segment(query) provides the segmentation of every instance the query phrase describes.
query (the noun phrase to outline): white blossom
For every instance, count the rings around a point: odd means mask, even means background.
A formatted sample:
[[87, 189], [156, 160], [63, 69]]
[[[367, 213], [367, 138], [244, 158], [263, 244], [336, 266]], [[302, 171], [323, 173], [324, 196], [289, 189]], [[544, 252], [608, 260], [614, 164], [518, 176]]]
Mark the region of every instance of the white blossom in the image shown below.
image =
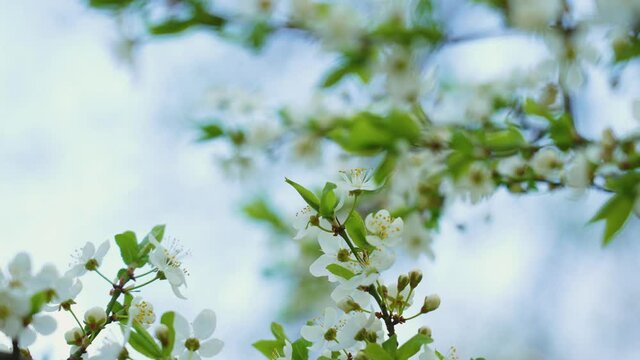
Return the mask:
[[377, 190], [380, 186], [376, 184], [373, 178], [373, 174], [370, 169], [360, 168], [353, 169], [340, 171], [341, 176], [343, 180], [338, 184], [341, 186], [348, 192], [365, 191], [372, 191]]
[[424, 254], [433, 260], [434, 256], [432, 247], [433, 239], [430, 231], [425, 227], [424, 223], [419, 214], [414, 212], [407, 216], [404, 221], [403, 238], [403, 244], [407, 251], [405, 252], [414, 258], [417, 258], [419, 254]]
[[315, 321], [314, 325], [306, 325], [302, 327], [301, 332], [302, 337], [313, 343], [310, 348], [311, 351], [319, 352], [325, 349], [333, 351], [341, 350], [344, 348], [341, 344], [337, 342], [338, 337], [338, 333], [344, 325], [344, 319], [340, 317], [336, 309], [329, 307], [325, 309], [323, 318]]
[[591, 165], [587, 157], [584, 153], [580, 152], [575, 154], [573, 158], [568, 164], [564, 173], [564, 180], [567, 185], [578, 190], [585, 190], [591, 183]]
[[402, 218], [392, 218], [388, 210], [383, 209], [374, 214], [369, 214], [365, 219], [365, 224], [367, 229], [371, 235], [367, 235], [366, 239], [369, 244], [380, 247], [381, 246], [395, 246], [399, 244], [402, 239], [402, 233], [404, 225]]
[[149, 255], [149, 261], [157, 270], [163, 274], [169, 282], [174, 293], [179, 298], [186, 299], [180, 290], [180, 287], [185, 286], [186, 288], [186, 271], [182, 265], [182, 259], [186, 254], [183, 248], [181, 248], [174, 240], [171, 244], [169, 248], [165, 248], [151, 233], [148, 238], [155, 247]]
[[318, 236], [318, 240], [323, 254], [310, 265], [310, 273], [317, 277], [327, 276], [330, 282], [334, 282], [340, 280], [333, 274], [327, 270], [327, 266], [331, 264], [337, 264], [354, 272], [358, 271], [360, 267], [345, 241], [340, 237], [328, 233], [322, 232]]
[[496, 186], [493, 180], [491, 170], [485, 165], [479, 162], [475, 162], [469, 166], [466, 172], [461, 175], [456, 184], [459, 189], [463, 192], [463, 196], [468, 197], [471, 202], [475, 204], [482, 199], [490, 195], [494, 192]]
[[537, 174], [546, 178], [553, 178], [551, 179], [559, 178], [562, 172], [564, 165], [564, 161], [559, 151], [553, 148], [545, 148], [538, 151], [531, 160], [531, 166]]
[[201, 358], [209, 358], [218, 354], [222, 349], [224, 344], [221, 340], [211, 337], [216, 327], [216, 315], [212, 310], [206, 309], [200, 312], [190, 325], [182, 315], [175, 313], [174, 327], [176, 335], [175, 342], [174, 355], [177, 355], [179, 360], [198, 360]]
[[102, 263], [104, 257], [109, 250], [110, 244], [108, 240], [100, 245], [97, 250], [92, 242], [87, 242], [84, 247], [73, 255], [73, 262], [72, 266], [65, 275], [73, 277], [78, 277], [84, 275], [89, 270], [97, 269]]

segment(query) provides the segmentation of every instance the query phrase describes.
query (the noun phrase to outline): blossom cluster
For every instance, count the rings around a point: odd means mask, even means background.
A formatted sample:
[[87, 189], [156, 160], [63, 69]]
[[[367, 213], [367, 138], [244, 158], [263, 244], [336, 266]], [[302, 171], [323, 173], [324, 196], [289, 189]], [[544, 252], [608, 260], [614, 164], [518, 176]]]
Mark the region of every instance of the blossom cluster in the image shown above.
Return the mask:
[[[179, 313], [169, 311], [157, 317], [152, 303], [140, 296], [141, 289], [157, 281], [167, 280], [177, 298], [185, 299], [181, 289], [186, 287], [186, 271], [181, 263], [185, 253], [174, 241], [167, 246], [162, 241], [165, 226], [157, 226], [139, 243], [133, 232], [127, 232], [116, 235], [115, 239], [124, 265], [112, 279], [104, 275], [103, 262], [111, 246], [111, 241], [105, 241], [97, 247], [90, 241], [73, 254], [69, 269], [62, 275], [54, 265], [44, 265], [38, 273], [33, 273], [30, 256], [25, 253], [18, 254], [9, 262], [6, 274], [0, 270], [0, 331], [12, 341], [13, 352], [19, 351], [21, 358], [30, 359], [31, 355], [28, 349], [36, 340], [37, 335], [50, 335], [56, 330], [56, 321], [49, 314], [54, 311], [65, 311], [75, 320], [77, 326], [64, 332], [64, 340], [70, 347], [68, 360], [99, 360], [130, 359], [133, 353], [152, 359], [164, 360], [177, 359], [196, 359], [212, 357], [220, 352], [223, 346], [222, 341], [212, 337], [216, 324], [216, 314], [210, 310], [204, 310], [190, 323]], [[96, 279], [108, 283], [106, 306], [94, 306], [87, 309], [81, 319], [76, 313], [82, 305], [76, 302], [82, 289], [81, 277], [91, 272], [97, 275]], [[97, 342], [98, 336], [106, 329], [115, 329], [123, 335], [118, 337], [112, 332], [100, 337], [102, 344], [95, 350], [89, 351]], [[153, 337], [147, 329], [153, 326], [156, 330]]]
[[[395, 249], [405, 241], [404, 235], [405, 225], [401, 217], [392, 216], [388, 210], [381, 209], [362, 218], [357, 207], [358, 199], [378, 190], [379, 185], [375, 183], [368, 170], [360, 168], [342, 172], [342, 178], [337, 184], [328, 182], [319, 197], [301, 185], [287, 179], [309, 205], [297, 214], [295, 239], [313, 238], [323, 253], [310, 265], [309, 272], [316, 277], [324, 277], [336, 285], [330, 295], [335, 305], [325, 309], [321, 316], [308, 322], [300, 331], [301, 338], [293, 343], [279, 331], [273, 331], [277, 341], [259, 341], [253, 345], [270, 359], [309, 359], [312, 353], [322, 359], [363, 359], [376, 358], [382, 352], [399, 359], [408, 359], [425, 347], [420, 359], [436, 359], [436, 352], [426, 345], [432, 342], [429, 327], [421, 327], [418, 333], [403, 344], [399, 344], [396, 327], [438, 309], [441, 298], [435, 294], [427, 296], [417, 306], [413, 306], [415, 291], [424, 276], [418, 269], [399, 276], [394, 283], [385, 282], [383, 274], [391, 268], [396, 258]], [[293, 348], [297, 349], [295, 357]]]

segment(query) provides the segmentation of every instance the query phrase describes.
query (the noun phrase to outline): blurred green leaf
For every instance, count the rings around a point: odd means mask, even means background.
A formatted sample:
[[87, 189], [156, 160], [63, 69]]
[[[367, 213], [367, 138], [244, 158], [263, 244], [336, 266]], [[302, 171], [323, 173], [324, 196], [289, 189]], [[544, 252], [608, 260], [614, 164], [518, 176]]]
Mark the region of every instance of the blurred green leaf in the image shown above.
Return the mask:
[[598, 211], [594, 217], [590, 221], [590, 223], [596, 222], [601, 220], [605, 220], [605, 229], [603, 237], [603, 245], [607, 246], [623, 226], [631, 213], [633, 209], [634, 199], [621, 194], [616, 194], [611, 197]]

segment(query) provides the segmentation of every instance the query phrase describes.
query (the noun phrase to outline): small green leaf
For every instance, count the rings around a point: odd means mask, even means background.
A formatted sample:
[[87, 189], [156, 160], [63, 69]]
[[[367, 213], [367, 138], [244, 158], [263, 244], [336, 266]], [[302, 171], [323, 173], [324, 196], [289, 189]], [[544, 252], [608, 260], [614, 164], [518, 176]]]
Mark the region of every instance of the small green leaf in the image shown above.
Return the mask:
[[292, 343], [292, 360], [309, 360], [309, 352], [308, 348], [312, 345], [312, 343], [303, 338], [301, 338]]
[[175, 342], [175, 331], [174, 326], [175, 312], [169, 311], [163, 314], [161, 318], [160, 322], [168, 327], [169, 331], [169, 335], [168, 342], [162, 349], [162, 356], [170, 356], [173, 350]]
[[151, 358], [156, 359], [162, 357], [162, 351], [151, 335], [147, 332], [145, 328], [138, 323], [137, 321], [133, 321], [133, 330], [130, 335], [129, 342], [134, 349], [144, 355]]
[[345, 223], [347, 233], [356, 246], [362, 249], [368, 250], [372, 250], [375, 248], [366, 241], [366, 235], [367, 233], [364, 221], [358, 212], [355, 209], [348, 217], [347, 221]]
[[605, 229], [603, 237], [603, 245], [607, 246], [625, 223], [633, 209], [634, 201], [632, 198], [621, 194], [616, 194], [609, 199], [598, 211], [594, 217], [590, 221], [590, 223], [596, 222], [601, 220], [605, 220]]
[[337, 187], [335, 183], [327, 182], [324, 187], [322, 193], [320, 202], [319, 213], [322, 217], [329, 219], [333, 218], [334, 214], [334, 210], [338, 202], [337, 196], [334, 191]]
[[115, 240], [117, 244], [120, 249], [121, 256], [123, 260], [126, 265], [131, 265], [136, 261], [139, 250], [137, 241], [135, 233], [128, 231], [121, 234], [115, 235]]
[[398, 347], [398, 343], [396, 334], [395, 334], [390, 337], [384, 342], [382, 344], [383, 349], [389, 354], [395, 357]]
[[416, 334], [406, 342], [398, 348], [396, 356], [397, 360], [406, 360], [420, 351], [420, 350], [423, 345], [431, 343], [432, 339], [428, 336], [421, 334]]
[[318, 212], [320, 206], [320, 202], [316, 195], [312, 192], [304, 187], [289, 179], [285, 177], [285, 181], [289, 184], [294, 187], [294, 188], [301, 196], [306, 203]]
[[198, 140], [199, 141], [208, 141], [219, 137], [223, 135], [224, 135], [224, 131], [219, 125], [215, 124], [208, 124], [200, 126], [200, 128], [201, 134]]
[[286, 335], [283, 328], [279, 323], [273, 322], [272, 321], [271, 327], [271, 331], [274, 336], [277, 340], [281, 340], [283, 341], [287, 339]]
[[348, 280], [352, 278], [352, 277], [356, 275], [350, 270], [340, 265], [333, 263], [335, 264], [329, 264], [326, 268], [328, 271], [335, 275]]
[[520, 131], [513, 127], [511, 128], [488, 133], [485, 136], [485, 140], [484, 142], [486, 146], [493, 150], [499, 151], [503, 151], [512, 150], [517, 148], [524, 144], [525, 144], [525, 140]]
[[261, 340], [252, 344], [252, 346], [264, 355], [268, 359], [273, 359], [275, 354], [283, 354], [284, 342], [279, 340]]
[[394, 358], [389, 354], [388, 354], [382, 346], [376, 343], [368, 343], [364, 351], [367, 356], [372, 360], [394, 360]]

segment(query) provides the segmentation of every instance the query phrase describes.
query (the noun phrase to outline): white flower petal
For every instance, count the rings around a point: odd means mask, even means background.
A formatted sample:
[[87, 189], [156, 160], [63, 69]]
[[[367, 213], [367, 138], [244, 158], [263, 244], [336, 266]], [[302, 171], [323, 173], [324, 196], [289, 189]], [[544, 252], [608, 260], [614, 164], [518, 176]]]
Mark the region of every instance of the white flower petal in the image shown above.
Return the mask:
[[44, 315], [42, 316], [37, 316], [33, 318], [32, 325], [37, 332], [43, 335], [48, 335], [54, 332], [57, 326], [56, 322], [54, 318], [49, 316]]
[[105, 240], [99, 247], [94, 256], [95, 259], [100, 263], [101, 263], [104, 257], [108, 251], [110, 247], [110, 244], [108, 240]]
[[36, 339], [36, 332], [30, 328], [26, 328], [20, 333], [18, 342], [19, 342], [19, 347], [24, 348], [28, 347], [34, 343]]
[[191, 335], [191, 329], [187, 320], [179, 313], [175, 313], [174, 324], [174, 329], [176, 333], [176, 343], [179, 342], [178, 339], [183, 340], [187, 338]]
[[210, 337], [213, 333], [215, 329], [216, 325], [216, 316], [214, 311], [207, 309], [203, 309], [194, 320], [193, 325], [193, 329], [195, 337], [199, 339], [206, 339]]
[[218, 339], [213, 338], [200, 344], [199, 353], [204, 357], [212, 357], [219, 353], [222, 349], [224, 345], [224, 342]]
[[322, 339], [324, 335], [324, 333], [323, 329], [319, 326], [314, 326], [307, 325], [303, 326], [300, 332], [302, 337], [311, 342], [316, 342]]

